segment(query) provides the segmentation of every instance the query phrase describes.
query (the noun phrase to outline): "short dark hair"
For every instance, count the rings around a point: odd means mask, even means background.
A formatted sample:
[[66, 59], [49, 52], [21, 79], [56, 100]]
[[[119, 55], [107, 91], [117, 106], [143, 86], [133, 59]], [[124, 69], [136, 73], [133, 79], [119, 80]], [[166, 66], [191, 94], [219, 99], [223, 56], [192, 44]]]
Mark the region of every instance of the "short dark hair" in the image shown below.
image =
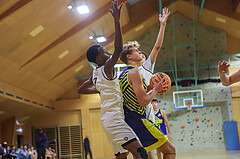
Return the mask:
[[98, 44], [95, 44], [90, 47], [88, 49], [86, 53], [87, 58], [89, 62], [93, 62], [96, 63], [96, 57], [98, 54], [98, 47], [102, 46]]
[[146, 60], [148, 57], [148, 55], [143, 51], [140, 52], [145, 56]]
[[154, 99], [150, 102], [157, 102], [158, 104], [158, 100], [156, 99]]

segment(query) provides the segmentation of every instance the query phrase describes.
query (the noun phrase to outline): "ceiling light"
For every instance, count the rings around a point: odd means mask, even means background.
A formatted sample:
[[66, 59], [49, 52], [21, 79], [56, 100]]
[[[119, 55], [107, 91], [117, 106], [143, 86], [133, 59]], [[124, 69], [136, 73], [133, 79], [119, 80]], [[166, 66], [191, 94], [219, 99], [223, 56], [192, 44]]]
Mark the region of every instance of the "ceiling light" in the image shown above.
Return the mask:
[[218, 21], [222, 23], [226, 23], [226, 20], [222, 18], [218, 17], [216, 17], [216, 21]]
[[80, 4], [77, 8], [77, 10], [79, 13], [80, 14], [84, 14], [89, 13], [89, 9], [87, 5], [85, 4], [81, 5]]
[[25, 116], [24, 119], [23, 117], [21, 121], [23, 121], [30, 118], [30, 116]]
[[31, 32], [30, 33], [31, 36], [34, 37], [44, 30], [44, 27], [40, 25]]
[[16, 119], [16, 124], [19, 125], [20, 125], [19, 121], [17, 120]]
[[143, 24], [135, 28], [136, 33], [137, 32], [144, 28], [144, 25]]
[[78, 67], [75, 69], [75, 72], [79, 72], [84, 66], [82, 65]]
[[70, 51], [66, 50], [57, 57], [60, 59], [61, 59], [65, 57], [65, 56], [69, 54], [69, 52]]
[[106, 42], [107, 38], [106, 40], [105, 36], [98, 36], [96, 39], [98, 43]]
[[20, 133], [24, 132], [23, 131], [23, 129], [22, 128], [18, 128], [16, 131]]
[[89, 36], [89, 39], [93, 39], [94, 37], [93, 36]]
[[68, 9], [70, 10], [74, 7], [72, 5], [68, 5]]

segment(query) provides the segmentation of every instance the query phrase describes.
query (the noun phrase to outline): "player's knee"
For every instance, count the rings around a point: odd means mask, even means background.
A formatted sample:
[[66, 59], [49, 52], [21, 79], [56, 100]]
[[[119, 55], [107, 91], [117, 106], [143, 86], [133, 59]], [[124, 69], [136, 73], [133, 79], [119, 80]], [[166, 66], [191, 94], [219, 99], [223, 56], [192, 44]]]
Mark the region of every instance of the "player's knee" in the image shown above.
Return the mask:
[[170, 146], [170, 150], [172, 153], [176, 153], [175, 146], [174, 147], [171, 143]]
[[176, 152], [175, 147], [171, 144], [170, 143], [167, 147], [165, 152], [163, 152], [164, 156], [167, 156], [165, 155], [170, 156], [176, 156]]
[[169, 141], [169, 144], [168, 142], [166, 146], [165, 144], [164, 150], [161, 151], [161, 150], [160, 149], [156, 149], [158, 150], [157, 153], [159, 151], [160, 153], [160, 151], [165, 155], [168, 154], [175, 154], [176, 152], [175, 148]]
[[171, 144], [169, 144], [167, 148], [167, 153], [175, 153], [175, 147]]
[[137, 149], [137, 152], [140, 153], [141, 158], [143, 159], [147, 159], [148, 158], [148, 154], [146, 150], [142, 147], [141, 147]]

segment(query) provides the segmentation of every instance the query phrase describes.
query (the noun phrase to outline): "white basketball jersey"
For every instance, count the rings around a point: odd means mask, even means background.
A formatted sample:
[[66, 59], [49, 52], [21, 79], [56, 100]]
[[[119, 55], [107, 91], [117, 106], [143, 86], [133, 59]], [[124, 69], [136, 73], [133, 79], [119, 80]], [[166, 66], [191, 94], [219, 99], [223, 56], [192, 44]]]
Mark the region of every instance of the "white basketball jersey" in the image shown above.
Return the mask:
[[[146, 85], [149, 85], [150, 84], [150, 80], [153, 74], [153, 72], [155, 63], [155, 61], [152, 65], [151, 60], [149, 56], [148, 58], [143, 64], [140, 68], [139, 66], [139, 70], [141, 74], [145, 79]], [[155, 116], [153, 108], [151, 104], [152, 103], [149, 103], [146, 108], [146, 118], [150, 120], [154, 123], [155, 123]]]
[[114, 73], [114, 77], [113, 79], [109, 79], [106, 75], [104, 71], [104, 66], [102, 66], [93, 71], [93, 79], [92, 77], [93, 83], [98, 91], [100, 92], [101, 102], [101, 114], [103, 114], [106, 112], [119, 111], [123, 113], [123, 109], [122, 102], [123, 104], [122, 95], [119, 84], [116, 71]]
[[104, 71], [104, 66], [102, 66], [93, 71], [93, 83], [98, 91], [100, 92], [101, 102], [101, 109], [100, 113], [102, 125], [106, 134], [107, 137], [111, 145], [114, 150], [115, 154], [120, 153], [124, 153], [128, 151], [122, 147], [122, 145], [135, 139], [138, 139], [136, 135], [133, 131], [125, 121], [124, 119], [123, 106], [122, 94], [118, 80], [116, 70], [114, 73], [114, 77], [113, 79], [109, 79], [106, 75]]
[[148, 58], [143, 64], [140, 68], [139, 66], [139, 70], [142, 75], [145, 79], [146, 85], [149, 85], [150, 84], [150, 80], [153, 74], [154, 67], [155, 65], [155, 61], [152, 65], [151, 60], [149, 56]]

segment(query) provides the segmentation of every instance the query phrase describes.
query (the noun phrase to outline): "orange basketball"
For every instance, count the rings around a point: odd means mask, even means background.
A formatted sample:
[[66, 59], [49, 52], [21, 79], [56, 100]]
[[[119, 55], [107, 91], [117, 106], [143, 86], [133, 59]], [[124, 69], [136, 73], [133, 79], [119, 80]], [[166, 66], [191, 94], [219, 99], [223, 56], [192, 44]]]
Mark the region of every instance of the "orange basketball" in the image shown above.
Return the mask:
[[161, 78], [164, 78], [163, 82], [168, 81], [164, 84], [167, 85], [168, 85], [167, 90], [162, 90], [157, 93], [162, 94], [163, 94], [167, 92], [171, 87], [171, 80], [169, 76], [165, 73], [161, 72], [159, 72], [155, 74], [151, 77], [150, 82], [150, 86], [152, 90], [153, 88], [154, 81], [159, 82], [163, 79]]

